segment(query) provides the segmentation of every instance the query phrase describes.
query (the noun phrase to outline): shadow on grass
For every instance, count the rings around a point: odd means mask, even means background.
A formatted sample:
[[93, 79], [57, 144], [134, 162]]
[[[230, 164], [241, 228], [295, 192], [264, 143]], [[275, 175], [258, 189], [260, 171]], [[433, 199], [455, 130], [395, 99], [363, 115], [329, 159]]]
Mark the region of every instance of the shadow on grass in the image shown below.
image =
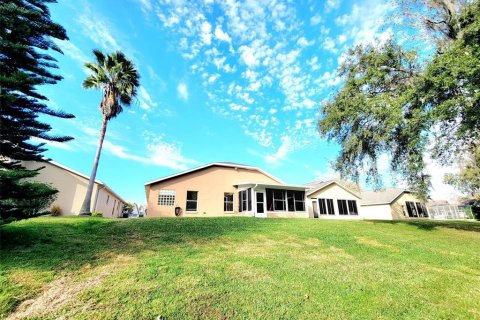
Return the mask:
[[71, 217], [67, 218], [36, 218], [12, 223], [0, 227], [0, 250], [1, 254], [0, 267], [5, 270], [22, 267], [44, 271], [65, 270], [76, 270], [87, 264], [93, 265], [99, 263], [110, 254], [135, 254], [145, 249], [152, 250], [163, 250], [170, 245], [190, 245], [196, 242], [207, 242], [223, 236], [232, 235], [242, 236], [245, 231], [255, 225], [251, 219], [245, 218], [228, 219], [224, 218], [154, 219], [137, 219], [113, 220], [98, 218]]
[[464, 221], [460, 220], [442, 221], [427, 220], [421, 219], [417, 219], [413, 220], [396, 220], [392, 221], [384, 220], [371, 220], [375, 223], [392, 224], [402, 224], [411, 225], [416, 227], [420, 229], [429, 231], [434, 230], [438, 228], [449, 228], [461, 230], [465, 231], [480, 232], [480, 221]]

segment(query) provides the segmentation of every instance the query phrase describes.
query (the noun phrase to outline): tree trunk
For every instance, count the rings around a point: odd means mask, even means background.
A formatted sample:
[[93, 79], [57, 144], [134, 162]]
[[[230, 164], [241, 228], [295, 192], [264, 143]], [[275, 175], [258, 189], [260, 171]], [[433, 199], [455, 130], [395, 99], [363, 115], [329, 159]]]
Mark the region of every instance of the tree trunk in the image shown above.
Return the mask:
[[105, 136], [107, 125], [108, 119], [104, 116], [103, 116], [99, 142], [95, 158], [93, 167], [89, 181], [85, 198], [82, 205], [79, 215], [91, 215], [91, 201], [96, 174], [99, 162], [99, 160]]

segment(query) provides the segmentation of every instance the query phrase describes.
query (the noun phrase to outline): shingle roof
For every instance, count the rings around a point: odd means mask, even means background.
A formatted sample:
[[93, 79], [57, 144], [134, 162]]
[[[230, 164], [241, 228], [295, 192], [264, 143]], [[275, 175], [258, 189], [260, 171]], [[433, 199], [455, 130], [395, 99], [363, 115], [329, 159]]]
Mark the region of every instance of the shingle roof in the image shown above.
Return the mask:
[[373, 205], [390, 204], [396, 199], [403, 193], [405, 192], [409, 193], [410, 191], [400, 188], [388, 188], [383, 190], [375, 191], [364, 191], [360, 193], [362, 198], [361, 203], [362, 206], [369, 205]]
[[283, 184], [283, 182], [279, 179], [257, 167], [246, 165], [230, 162], [213, 162], [215, 163], [210, 163], [202, 166], [187, 170], [174, 174], [157, 179], [144, 183], [148, 185], [163, 181], [194, 172], [211, 167], [218, 166], [232, 168], [239, 168], [249, 170], [254, 170], [262, 173], [271, 178], [279, 183]]

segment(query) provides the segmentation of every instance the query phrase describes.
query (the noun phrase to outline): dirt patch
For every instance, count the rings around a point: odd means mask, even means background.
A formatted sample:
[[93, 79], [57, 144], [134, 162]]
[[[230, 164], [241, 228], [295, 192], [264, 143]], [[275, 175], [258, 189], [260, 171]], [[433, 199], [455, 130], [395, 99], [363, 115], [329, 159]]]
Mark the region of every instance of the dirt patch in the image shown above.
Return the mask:
[[26, 300], [19, 305], [14, 312], [7, 317], [6, 320], [13, 320], [44, 316], [50, 314], [73, 301], [78, 294], [83, 291], [99, 285], [101, 282], [109, 273], [108, 271], [104, 271], [81, 282], [74, 282], [71, 276], [66, 276], [52, 282], [47, 287], [40, 295], [33, 299]]
[[99, 286], [105, 278], [113, 272], [118, 266], [133, 261], [132, 257], [121, 255], [117, 255], [110, 264], [88, 270], [89, 273], [93, 273], [93, 275], [88, 277], [83, 277], [80, 279], [73, 274], [62, 277], [52, 282], [45, 286], [43, 291], [39, 295], [34, 298], [23, 301], [5, 320], [15, 320], [40, 317], [53, 314], [65, 306], [74, 303], [78, 295], [83, 292]]
[[400, 250], [396, 247], [391, 245], [385, 244], [383, 244], [379, 242], [375, 239], [370, 238], [366, 237], [355, 237], [356, 241], [360, 244], [378, 248], [382, 248], [392, 252], [399, 252]]

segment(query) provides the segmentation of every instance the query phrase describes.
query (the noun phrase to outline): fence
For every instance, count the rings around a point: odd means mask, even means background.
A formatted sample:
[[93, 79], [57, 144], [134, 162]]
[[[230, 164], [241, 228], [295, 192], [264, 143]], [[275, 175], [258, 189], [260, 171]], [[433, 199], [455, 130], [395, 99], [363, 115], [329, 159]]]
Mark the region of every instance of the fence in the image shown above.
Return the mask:
[[436, 206], [428, 208], [430, 215], [432, 219], [440, 220], [451, 219], [470, 219], [470, 214], [466, 213], [471, 211], [470, 207], [466, 206], [446, 205]]

